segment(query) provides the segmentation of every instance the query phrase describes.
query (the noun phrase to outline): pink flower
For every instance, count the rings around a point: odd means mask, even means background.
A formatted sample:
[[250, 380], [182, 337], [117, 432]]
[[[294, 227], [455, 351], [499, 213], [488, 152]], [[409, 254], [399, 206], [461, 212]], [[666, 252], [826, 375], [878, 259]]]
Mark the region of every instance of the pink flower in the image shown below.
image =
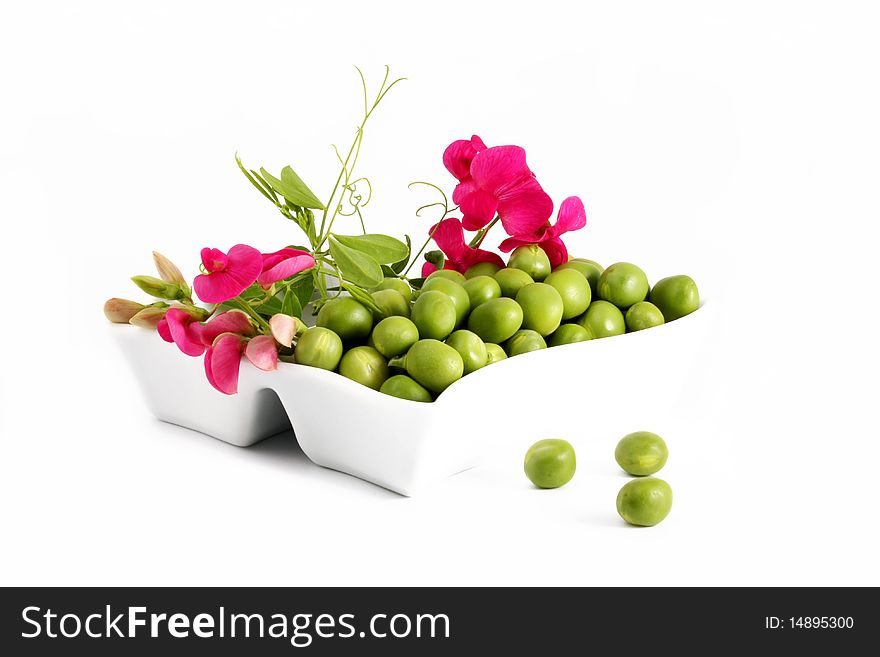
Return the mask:
[[172, 307], [165, 313], [165, 317], [157, 324], [157, 331], [166, 342], [174, 342], [184, 354], [195, 357], [201, 355], [210, 347], [217, 336], [223, 333], [231, 332], [246, 336], [253, 335], [254, 331], [249, 319], [245, 313], [234, 310], [225, 312], [215, 316], [205, 324], [199, 322], [188, 312], [180, 308]]
[[207, 273], [197, 276], [194, 281], [194, 289], [200, 299], [208, 303], [221, 303], [239, 295], [253, 283], [263, 270], [263, 261], [260, 252], [249, 246], [240, 244], [232, 247], [226, 255], [218, 249], [206, 248], [201, 249], [202, 263]]
[[227, 395], [237, 394], [242, 353], [253, 364], [260, 369], [269, 371], [277, 369], [278, 351], [276, 342], [272, 337], [264, 335], [257, 336], [248, 340], [237, 333], [222, 333], [216, 337], [205, 353], [204, 366], [207, 379], [214, 388]]
[[517, 234], [503, 241], [499, 247], [502, 252], [509, 252], [518, 246], [537, 244], [546, 252], [553, 268], [568, 261], [568, 251], [561, 239], [562, 234], [582, 228], [586, 225], [586, 216], [583, 203], [577, 196], [565, 198], [559, 209], [556, 222], [553, 226], [548, 223], [532, 234]]
[[292, 248], [285, 248], [275, 252], [262, 255], [262, 271], [257, 280], [262, 287], [267, 289], [272, 283], [286, 279], [302, 271], [312, 268], [315, 264], [315, 260], [308, 252]]
[[487, 225], [497, 214], [509, 235], [534, 232], [549, 219], [553, 208], [552, 200], [544, 191], [527, 165], [525, 151], [517, 146], [501, 146], [486, 148], [484, 143], [475, 134], [470, 141], [460, 140], [452, 143], [444, 153], [444, 166], [460, 181], [453, 193], [453, 201], [458, 204], [463, 214], [463, 225], [466, 230], [478, 230]]
[[[445, 269], [452, 269], [464, 273], [472, 266], [481, 262], [491, 262], [496, 264], [500, 267], [504, 267], [504, 262], [497, 254], [480, 249], [472, 248], [465, 243], [463, 227], [460, 220], [453, 218], [449, 218], [442, 221], [431, 229], [434, 240], [446, 256]], [[424, 263], [421, 275], [426, 276], [437, 269], [432, 263]]]

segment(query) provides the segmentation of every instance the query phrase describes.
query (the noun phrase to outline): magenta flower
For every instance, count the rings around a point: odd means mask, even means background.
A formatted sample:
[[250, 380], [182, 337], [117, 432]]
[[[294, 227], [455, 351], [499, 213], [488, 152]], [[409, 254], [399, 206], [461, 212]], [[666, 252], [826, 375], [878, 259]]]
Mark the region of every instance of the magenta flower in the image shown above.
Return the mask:
[[215, 316], [205, 324], [199, 322], [188, 312], [180, 308], [172, 307], [166, 312], [165, 317], [157, 324], [157, 331], [165, 341], [175, 343], [182, 352], [193, 357], [202, 355], [212, 344], [218, 335], [225, 333], [234, 333], [244, 336], [250, 336], [254, 334], [254, 330], [247, 315], [243, 312], [235, 310], [228, 311]]
[[314, 258], [308, 252], [292, 248], [285, 248], [275, 252], [262, 255], [262, 270], [257, 279], [260, 285], [265, 289], [269, 288], [272, 283], [286, 279], [302, 271], [312, 268], [315, 264]]
[[269, 371], [277, 369], [278, 349], [275, 341], [271, 336], [260, 335], [249, 340], [238, 334], [232, 333], [222, 333], [216, 337], [205, 353], [204, 366], [207, 379], [214, 388], [227, 395], [237, 394], [242, 353], [254, 365], [260, 369]]
[[202, 301], [209, 303], [222, 303], [237, 296], [254, 283], [263, 270], [263, 260], [259, 251], [247, 245], [240, 244], [233, 246], [226, 255], [218, 249], [206, 248], [201, 249], [202, 264], [207, 273], [197, 276], [194, 281], [195, 292]]
[[486, 148], [484, 143], [475, 134], [470, 141], [460, 140], [452, 143], [444, 153], [444, 166], [460, 181], [453, 192], [453, 201], [458, 204], [463, 214], [463, 227], [468, 230], [478, 230], [487, 225], [497, 214], [507, 232], [512, 235], [530, 233], [539, 229], [550, 217], [553, 207], [552, 200], [544, 191], [527, 165], [525, 151], [517, 146], [501, 146]]
[[[497, 254], [477, 248], [472, 248], [465, 243], [462, 224], [459, 219], [449, 218], [442, 221], [431, 229], [434, 240], [446, 256], [445, 269], [452, 269], [464, 273], [472, 266], [481, 262], [492, 262], [500, 267], [504, 267], [504, 262]], [[432, 263], [424, 263], [421, 275], [426, 276], [437, 269]]]
[[518, 246], [537, 244], [546, 252], [553, 268], [568, 261], [568, 251], [561, 238], [562, 234], [583, 228], [586, 224], [586, 216], [584, 206], [580, 198], [573, 196], [565, 199], [559, 209], [556, 222], [553, 226], [548, 223], [532, 234], [517, 234], [503, 241], [499, 247], [502, 252], [509, 252]]

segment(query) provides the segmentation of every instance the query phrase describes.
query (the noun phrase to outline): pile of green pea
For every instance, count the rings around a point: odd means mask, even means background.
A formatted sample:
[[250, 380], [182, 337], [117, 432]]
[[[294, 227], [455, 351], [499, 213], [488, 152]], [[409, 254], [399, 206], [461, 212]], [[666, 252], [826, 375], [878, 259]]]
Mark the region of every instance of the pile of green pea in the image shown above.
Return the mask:
[[463, 275], [455, 270], [438, 270], [427, 277], [418, 291], [402, 278], [386, 278], [370, 294], [381, 313], [375, 313], [352, 297], [341, 296], [329, 301], [318, 311], [316, 325], [299, 336], [294, 355], [295, 362], [338, 372], [343, 376], [392, 396], [427, 403], [463, 376], [502, 359], [545, 348], [647, 329], [686, 315], [699, 308], [699, 292], [692, 278], [681, 275], [662, 279], [651, 288], [644, 272], [634, 264], [620, 262], [605, 268], [591, 260], [574, 258], [552, 270], [548, 258], [540, 246], [532, 245], [514, 249], [505, 268], [487, 262], [475, 265]]
[[[623, 486], [617, 496], [616, 505], [618, 513], [627, 523], [638, 526], [653, 526], [665, 519], [671, 510], [672, 502], [672, 489], [666, 481], [651, 476], [664, 466], [668, 457], [668, 449], [665, 442], [659, 435], [646, 431], [638, 431], [624, 436], [618, 443], [615, 450], [615, 458], [619, 466], [629, 474], [640, 478], [629, 482]], [[544, 439], [529, 447], [524, 460], [524, 472], [536, 487], [546, 489], [562, 487], [573, 478], [576, 468], [576, 458], [574, 449], [570, 443], [561, 439]]]

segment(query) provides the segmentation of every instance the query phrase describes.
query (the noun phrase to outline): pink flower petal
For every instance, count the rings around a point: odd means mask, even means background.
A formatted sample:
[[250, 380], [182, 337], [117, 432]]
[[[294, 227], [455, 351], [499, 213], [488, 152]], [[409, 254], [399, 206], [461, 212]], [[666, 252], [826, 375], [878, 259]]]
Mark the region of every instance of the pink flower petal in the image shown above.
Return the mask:
[[273, 337], [264, 335], [260, 335], [251, 339], [247, 344], [245, 351], [245, 355], [250, 362], [259, 369], [266, 371], [272, 371], [277, 369], [278, 355], [277, 345]]
[[425, 278], [438, 269], [438, 268], [432, 263], [426, 261], [423, 265], [421, 271], [421, 277]]
[[285, 259], [269, 269], [262, 272], [259, 276], [258, 281], [262, 287], [267, 288], [273, 283], [282, 280], [286, 279], [300, 272], [314, 267], [315, 261], [313, 257], [309, 254], [304, 254]]
[[494, 217], [499, 205], [498, 199], [490, 192], [483, 190], [477, 190], [461, 199], [460, 208], [463, 215], [462, 223], [466, 229], [472, 231], [481, 229], [489, 223]]
[[194, 319], [190, 314], [183, 310], [178, 308], [169, 308], [165, 315], [164, 321], [166, 322], [170, 334], [174, 342], [184, 354], [195, 357], [204, 353], [206, 347], [201, 341], [196, 332], [191, 329]]
[[507, 234], [515, 236], [530, 235], [536, 232], [546, 224], [552, 214], [553, 208], [552, 200], [533, 177], [529, 177], [522, 180], [517, 186], [505, 191], [498, 201], [498, 214]]
[[586, 216], [584, 206], [580, 198], [575, 196], [565, 198], [559, 209], [556, 222], [553, 226], [548, 229], [548, 237], [553, 237], [558, 238], [564, 233], [582, 229], [586, 224]]
[[287, 247], [274, 252], [266, 254], [262, 254], [262, 265], [263, 271], [270, 269], [288, 258], [304, 255], [309, 255], [309, 253], [303, 250]]
[[206, 247], [201, 250], [200, 254], [203, 265], [208, 272], [222, 271], [227, 266], [228, 258], [221, 250]]
[[274, 339], [280, 344], [286, 347], [291, 347], [296, 331], [297, 324], [293, 317], [282, 313], [279, 313], [272, 316], [269, 321], [269, 325]]
[[[212, 269], [206, 263], [206, 267], [211, 273], [197, 276], [194, 281], [194, 289], [200, 299], [209, 303], [221, 303], [237, 296], [255, 282], [262, 270], [262, 256], [259, 251], [249, 246], [240, 244], [232, 247], [226, 256], [227, 260], [225, 267], [221, 270]], [[207, 250], [209, 258], [215, 258], [210, 262], [219, 262], [217, 254], [223, 255], [218, 250], [203, 249], [201, 254], [204, 262]]]
[[507, 253], [518, 247], [534, 243], [536, 241], [515, 237], [509, 237], [500, 244], [498, 248], [503, 252]]
[[524, 176], [532, 175], [526, 164], [526, 155], [525, 150], [517, 146], [495, 146], [482, 151], [475, 156], [471, 163], [470, 173], [476, 183], [480, 188], [493, 194], [498, 193]]
[[568, 261], [569, 257], [567, 248], [560, 238], [553, 238], [548, 240], [543, 241], [539, 245], [546, 253], [550, 261], [551, 267], [554, 269], [563, 263]]
[[204, 345], [208, 346], [212, 345], [218, 336], [225, 333], [231, 333], [248, 336], [254, 334], [254, 330], [250, 322], [248, 315], [242, 311], [234, 310], [230, 310], [215, 316], [205, 324], [199, 325], [196, 331], [200, 340]]
[[244, 341], [240, 336], [231, 334], [224, 334], [219, 336], [207, 353], [205, 360], [205, 369], [208, 380], [218, 391], [229, 395], [237, 393], [241, 356], [244, 346]]
[[168, 326], [167, 320], [163, 317], [158, 323], [156, 327], [157, 331], [162, 338], [165, 342], [173, 343], [174, 341]]
[[464, 233], [461, 222], [457, 219], [453, 218], [449, 218], [442, 221], [438, 224], [432, 227], [433, 239], [449, 260], [459, 260], [467, 248], [464, 239]]
[[462, 273], [465, 273], [473, 265], [484, 262], [490, 262], [502, 268], [506, 266], [501, 257], [497, 254], [492, 252], [480, 249], [471, 249], [464, 259]]
[[456, 205], [460, 205], [463, 199], [479, 189], [479, 188], [472, 179], [468, 178], [458, 184], [453, 190], [452, 199]]
[[471, 140], [458, 140], [449, 145], [444, 152], [443, 157], [443, 161], [444, 165], [451, 174], [460, 181], [464, 180], [470, 176], [470, 164], [474, 157], [479, 151], [483, 150], [487, 147], [478, 136], [474, 135]]

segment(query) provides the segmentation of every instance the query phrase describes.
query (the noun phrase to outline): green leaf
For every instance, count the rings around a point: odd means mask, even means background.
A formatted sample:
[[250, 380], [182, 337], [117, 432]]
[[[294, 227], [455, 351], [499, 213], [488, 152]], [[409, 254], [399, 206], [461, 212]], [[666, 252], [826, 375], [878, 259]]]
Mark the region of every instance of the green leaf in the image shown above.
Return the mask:
[[335, 264], [340, 270], [345, 280], [365, 288], [372, 288], [379, 284], [383, 277], [383, 273], [378, 262], [367, 254], [349, 247], [343, 244], [331, 236], [329, 240], [329, 250]]
[[261, 184], [257, 182], [257, 175], [254, 171], [249, 172], [244, 166], [237, 152], [235, 155], [235, 161], [242, 172], [255, 188], [264, 196], [274, 204], [277, 204], [277, 199], [273, 198], [270, 194]]
[[408, 246], [396, 238], [381, 234], [368, 234], [353, 236], [337, 235], [333, 237], [342, 244], [369, 256], [378, 263], [383, 264], [395, 263], [408, 256]]
[[301, 207], [317, 209], [324, 209], [324, 206], [295, 173], [290, 167], [286, 167], [282, 170], [281, 179], [274, 177], [263, 168], [259, 169], [261, 174], [275, 192], [282, 195], [288, 202]]
[[418, 278], [412, 278], [408, 279], [410, 286], [417, 290], [421, 289], [426, 279], [423, 276]]
[[391, 265], [391, 269], [393, 270], [395, 274], [400, 274], [406, 267], [410, 260], [412, 243], [409, 235], [405, 235], [406, 245], [407, 249], [406, 256]]
[[385, 277], [390, 277], [394, 278], [397, 277], [397, 273], [388, 265], [381, 265], [381, 268]]
[[270, 298], [264, 303], [256, 308], [256, 311], [261, 314], [269, 317], [282, 312], [282, 301], [276, 296]]
[[285, 293], [282, 304], [281, 311], [284, 314], [294, 317], [301, 318], [302, 312], [302, 306], [296, 293], [291, 287], [288, 287]]
[[310, 302], [314, 289], [314, 279], [309, 271], [308, 275], [304, 276], [298, 280], [294, 279], [290, 286], [290, 288], [296, 295], [301, 308], [305, 308]]
[[368, 292], [358, 286], [343, 281], [341, 284], [344, 289], [350, 293], [353, 298], [372, 311], [383, 317], [386, 315]]

